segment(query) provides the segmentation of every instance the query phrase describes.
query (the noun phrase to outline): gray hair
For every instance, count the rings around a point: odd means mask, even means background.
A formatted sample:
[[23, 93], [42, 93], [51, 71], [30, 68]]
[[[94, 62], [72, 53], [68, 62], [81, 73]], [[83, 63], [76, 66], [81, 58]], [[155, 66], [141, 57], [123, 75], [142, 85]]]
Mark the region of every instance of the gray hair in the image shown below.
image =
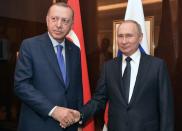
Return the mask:
[[56, 6], [68, 8], [72, 11], [72, 21], [74, 18], [74, 11], [71, 6], [64, 2], [55, 2], [57, 3], [53, 3], [49, 8], [47, 14], [48, 15], [50, 11], [51, 7]]

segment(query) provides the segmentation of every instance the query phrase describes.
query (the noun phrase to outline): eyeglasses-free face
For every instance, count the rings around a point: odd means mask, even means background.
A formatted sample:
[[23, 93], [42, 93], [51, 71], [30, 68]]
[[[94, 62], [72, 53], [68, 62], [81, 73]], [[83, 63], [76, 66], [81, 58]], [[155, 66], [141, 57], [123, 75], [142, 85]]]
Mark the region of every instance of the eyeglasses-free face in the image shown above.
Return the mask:
[[141, 41], [143, 37], [142, 33], [140, 33], [135, 23], [129, 22], [125, 22], [123, 23], [118, 27], [117, 38], [118, 47], [122, 52], [124, 55], [129, 56], [133, 54], [138, 48]]
[[58, 6], [55, 5], [51, 7], [49, 11], [46, 19], [48, 31], [51, 36], [56, 40], [59, 42], [62, 42], [66, 35], [68, 34], [72, 27], [73, 23], [73, 13], [71, 9], [66, 7]]

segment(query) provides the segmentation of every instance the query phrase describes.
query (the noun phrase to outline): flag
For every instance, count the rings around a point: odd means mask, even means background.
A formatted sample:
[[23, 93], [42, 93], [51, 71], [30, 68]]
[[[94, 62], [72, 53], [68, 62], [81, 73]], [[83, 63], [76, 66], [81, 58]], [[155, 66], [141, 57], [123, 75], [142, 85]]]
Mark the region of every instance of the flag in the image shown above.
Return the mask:
[[[139, 48], [141, 52], [145, 52], [146, 54], [150, 54], [149, 48], [150, 50], [147, 40], [147, 35], [146, 31], [145, 22], [143, 10], [143, 6], [141, 0], [128, 0], [127, 9], [126, 7], [125, 18], [123, 19], [128, 20], [134, 20], [140, 24], [142, 30], [143, 36], [143, 38], [140, 44]], [[106, 124], [104, 126], [103, 131], [107, 131], [107, 125], [106, 127], [109, 118], [108, 117], [108, 104], [105, 111], [105, 122]], [[117, 56], [121, 56], [122, 52], [120, 51], [119, 50]]]
[[108, 113], [109, 103], [107, 103], [104, 116], [104, 121], [105, 125], [104, 123], [103, 131], [107, 131], [108, 119]]
[[[80, 9], [79, 0], [68, 0], [67, 4], [71, 6], [74, 11], [74, 24], [72, 29], [68, 35], [67, 37], [71, 39], [75, 45], [76, 44], [79, 48], [80, 47], [81, 53], [81, 57], [82, 75], [83, 93], [83, 102], [84, 104], [88, 102], [91, 98], [90, 87], [88, 75], [88, 71], [87, 67], [86, 56], [84, 42], [83, 32], [82, 25]], [[92, 119], [82, 130], [85, 131], [94, 131], [94, 123]]]

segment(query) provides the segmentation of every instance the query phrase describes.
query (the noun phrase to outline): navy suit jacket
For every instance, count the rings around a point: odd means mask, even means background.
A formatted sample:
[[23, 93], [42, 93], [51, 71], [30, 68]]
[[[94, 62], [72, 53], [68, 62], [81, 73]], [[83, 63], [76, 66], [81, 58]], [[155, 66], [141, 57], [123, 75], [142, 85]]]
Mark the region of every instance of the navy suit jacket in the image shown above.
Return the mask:
[[124, 88], [122, 85], [122, 75], [121, 71], [122, 67], [122, 56], [109, 61], [104, 65], [100, 78], [98, 82], [98, 86], [94, 95], [91, 101], [84, 106], [81, 110], [83, 114], [83, 122], [84, 122], [93, 115], [101, 110], [105, 109], [106, 102], [108, 101], [109, 105], [108, 124], [108, 131], [173, 131], [174, 122], [173, 121], [173, 104], [171, 87], [169, 77], [167, 71], [166, 64], [162, 60], [142, 53], [141, 56], [138, 72], [132, 97], [129, 104], [127, 102], [124, 97]]
[[[51, 110], [55, 106], [67, 107], [78, 110], [82, 104], [82, 91], [81, 62], [80, 52], [79, 48], [65, 38], [65, 48], [66, 66], [68, 78], [67, 86], [64, 83], [55, 52], [53, 46], [47, 32], [43, 34], [23, 41], [20, 50], [15, 72], [15, 92], [17, 96], [21, 99], [22, 103], [20, 118], [18, 129], [20, 131], [64, 131], [59, 125], [60, 124], [48, 115]], [[77, 131], [77, 126], [76, 124], [66, 129], [69, 131]]]

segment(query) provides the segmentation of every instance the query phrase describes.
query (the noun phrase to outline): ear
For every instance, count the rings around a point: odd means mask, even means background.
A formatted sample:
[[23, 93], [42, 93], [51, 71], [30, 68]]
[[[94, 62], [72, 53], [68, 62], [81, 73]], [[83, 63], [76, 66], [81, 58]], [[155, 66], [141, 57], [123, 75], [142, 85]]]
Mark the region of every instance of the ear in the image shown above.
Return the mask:
[[49, 19], [47, 15], [46, 18], [46, 23], [48, 27], [49, 20], [47, 19]]
[[141, 42], [143, 38], [143, 34], [141, 34], [139, 38], [139, 42]]
[[71, 24], [71, 30], [73, 28], [74, 22], [73, 20]]

